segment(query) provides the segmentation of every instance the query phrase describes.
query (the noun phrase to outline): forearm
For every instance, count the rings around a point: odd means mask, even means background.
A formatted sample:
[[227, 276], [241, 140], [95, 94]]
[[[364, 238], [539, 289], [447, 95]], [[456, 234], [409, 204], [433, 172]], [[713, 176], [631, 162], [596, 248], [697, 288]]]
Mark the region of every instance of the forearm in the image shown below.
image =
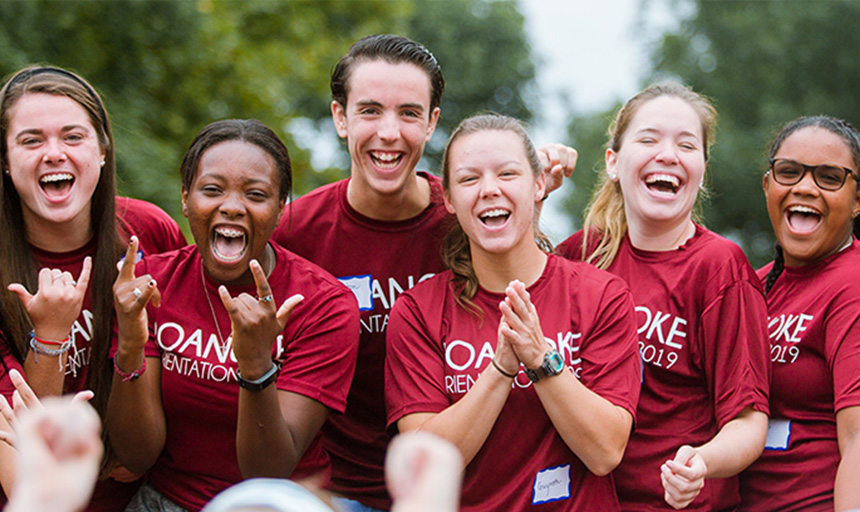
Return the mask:
[[727, 478], [735, 475], [747, 467], [760, 456], [764, 448], [767, 431], [767, 415], [748, 407], [727, 423], [723, 427], [710, 441], [696, 448], [704, 459], [708, 469], [706, 478]]
[[633, 419], [629, 412], [605, 399], [587, 388], [566, 368], [561, 374], [540, 381], [534, 384], [535, 390], [554, 426], [568, 446], [593, 474], [600, 476], [608, 474], [620, 463], [630, 434]]
[[[454, 444], [463, 455], [464, 465], [468, 465], [483, 445], [492, 429], [511, 391], [512, 380], [502, 375], [490, 365], [482, 373], [464, 397], [438, 414], [424, 415], [412, 415], [405, 417], [398, 422], [398, 426], [401, 431], [420, 429], [434, 434]], [[412, 418], [422, 418], [418, 422]]]
[[837, 471], [834, 488], [834, 510], [838, 512], [856, 509], [860, 508], [860, 487], [858, 483], [860, 479], [860, 441], [857, 434], [845, 441], [841, 447], [841, 460]]
[[238, 420], [236, 438], [239, 467], [245, 478], [262, 477], [289, 478], [297, 465], [306, 447], [300, 445], [283, 416], [278, 398], [278, 391], [273, 384], [260, 391], [250, 391], [242, 388], [239, 393]]
[[[106, 423], [112, 445], [119, 460], [126, 468], [135, 473], [143, 473], [153, 465], [164, 448], [166, 437], [166, 423], [161, 398], [160, 376], [161, 372], [161, 362], [159, 358], [146, 357], [147, 369], [137, 380], [124, 382], [121, 376], [114, 374], [111, 393], [108, 403]], [[117, 353], [117, 366], [129, 373], [141, 367], [143, 359], [138, 356], [122, 357]]]
[[64, 388], [66, 361], [67, 363], [68, 353], [64, 353], [60, 355], [54, 356], [43, 354], [36, 354], [32, 348], [28, 353], [24, 362], [23, 367], [28, 384], [38, 397], [43, 398], [47, 396], [58, 396], [63, 394]]
[[[4, 442], [0, 442], [0, 484], [4, 493], [7, 497], [11, 495], [17, 473], [17, 467], [16, 460], [17, 454], [15, 448]], [[0, 430], [12, 433], [12, 429], [4, 417], [0, 414]]]

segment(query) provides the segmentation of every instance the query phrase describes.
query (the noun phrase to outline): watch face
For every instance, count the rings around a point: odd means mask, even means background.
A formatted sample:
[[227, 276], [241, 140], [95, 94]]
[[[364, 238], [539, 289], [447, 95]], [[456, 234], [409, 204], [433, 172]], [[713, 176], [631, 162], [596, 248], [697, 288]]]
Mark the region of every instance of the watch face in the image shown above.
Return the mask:
[[560, 353], [556, 351], [554, 351], [549, 354], [548, 363], [549, 367], [554, 374], [561, 372], [564, 367], [564, 361]]

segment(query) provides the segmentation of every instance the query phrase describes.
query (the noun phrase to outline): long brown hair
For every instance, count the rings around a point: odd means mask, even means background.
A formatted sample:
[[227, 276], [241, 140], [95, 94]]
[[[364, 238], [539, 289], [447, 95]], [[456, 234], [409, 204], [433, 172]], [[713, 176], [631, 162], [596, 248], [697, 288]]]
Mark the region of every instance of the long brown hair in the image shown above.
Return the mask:
[[[114, 315], [112, 289], [117, 273], [116, 263], [123, 253], [125, 234], [121, 238], [115, 212], [115, 160], [114, 145], [110, 123], [101, 99], [92, 86], [79, 76], [62, 68], [50, 67], [28, 67], [14, 74], [0, 90], [0, 160], [4, 169], [8, 169], [7, 135], [13, 106], [26, 94], [41, 93], [67, 97], [75, 101], [86, 111], [95, 130], [105, 161], [91, 201], [91, 230], [96, 241], [96, 248], [89, 291], [93, 320], [91, 350], [86, 385], [96, 394], [91, 402], [103, 419], [111, 386], [112, 372], [108, 357]], [[32, 329], [32, 325], [17, 296], [6, 289], [9, 284], [19, 282], [29, 290], [38, 289], [38, 268], [33, 258], [29, 244], [21, 242], [28, 239], [22, 213], [21, 200], [9, 175], [3, 172], [0, 181], [0, 279], [0, 327], [5, 335], [5, 341], [13, 355], [20, 361], [25, 360], [29, 347], [26, 342], [26, 333]]]
[[[628, 229], [623, 196], [620, 184], [608, 178], [607, 173], [602, 172], [596, 188], [589, 203], [584, 224], [582, 254], [583, 260], [603, 269], [607, 269], [616, 256]], [[617, 152], [621, 150], [623, 138], [633, 118], [641, 106], [650, 101], [663, 96], [675, 97], [685, 101], [693, 108], [699, 117], [701, 124], [704, 148], [704, 157], [707, 162], [716, 127], [717, 112], [708, 99], [686, 87], [674, 82], [666, 82], [651, 85], [630, 99], [618, 112], [616, 118], [609, 128], [607, 148]], [[600, 237], [596, 246], [589, 252], [589, 236], [593, 234], [591, 228], [596, 228]], [[696, 212], [693, 217], [699, 217]]]
[[[450, 149], [456, 140], [463, 136], [485, 131], [508, 131], [517, 135], [521, 141], [535, 178], [539, 177], [543, 169], [535, 149], [523, 125], [517, 119], [497, 114], [486, 114], [467, 118], [461, 122], [449, 138], [443, 154], [442, 169], [442, 185], [447, 195], [450, 188]], [[478, 290], [479, 282], [472, 263], [469, 239], [457, 221], [443, 242], [443, 262], [453, 273], [452, 283], [456, 292], [455, 297], [458, 303], [467, 310], [480, 316], [481, 311], [472, 301]], [[533, 219], [533, 226], [535, 241], [539, 248], [545, 252], [550, 252], [552, 248], [550, 241], [540, 230], [537, 224], [537, 219]]]

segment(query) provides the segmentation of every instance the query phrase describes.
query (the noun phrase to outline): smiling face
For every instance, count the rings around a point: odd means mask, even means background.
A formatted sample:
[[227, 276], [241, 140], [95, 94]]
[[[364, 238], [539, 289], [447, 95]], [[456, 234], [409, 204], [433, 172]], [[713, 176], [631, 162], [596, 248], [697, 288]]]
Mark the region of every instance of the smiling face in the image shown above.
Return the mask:
[[[791, 266], [802, 266], [814, 263], [837, 252], [851, 239], [852, 219], [860, 209], [860, 196], [855, 178], [849, 176], [840, 190], [834, 191], [822, 190], [815, 184], [811, 173], [807, 173], [799, 183], [789, 186], [778, 184], [767, 174], [763, 182], [769, 216], [776, 236], [783, 250], [785, 264]], [[824, 128], [810, 126], [796, 131], [784, 140], [774, 157], [790, 159], [812, 166], [826, 164], [838, 165], [851, 169], [856, 167], [850, 148], [841, 137]]]
[[251, 259], [257, 259], [264, 270], [271, 268], [265, 249], [278, 222], [285, 203], [279, 196], [280, 178], [275, 161], [268, 153], [257, 145], [237, 140], [217, 143], [204, 152], [189, 188], [182, 191], [183, 212], [187, 218], [205, 268], [214, 280], [227, 285], [246, 285], [255, 283], [248, 267]]
[[619, 180], [624, 198], [626, 216], [631, 229], [646, 227], [657, 232], [671, 229], [689, 221], [705, 171], [705, 144], [702, 131], [702, 121], [694, 108], [684, 100], [673, 96], [660, 96], [642, 104], [633, 116], [623, 136], [620, 148], [617, 152], [609, 148], [606, 154], [607, 172]]
[[8, 163], [10, 177], [21, 200], [23, 215], [28, 232], [49, 224], [63, 224], [74, 230], [89, 232], [92, 196], [98, 183], [105, 153], [98, 143], [97, 134], [85, 109], [74, 100], [66, 96], [41, 93], [30, 93], [23, 96], [11, 107], [7, 133]]
[[339, 136], [347, 139], [351, 161], [351, 185], [366, 194], [391, 195], [405, 190], [423, 153], [424, 147], [434, 131], [439, 112], [438, 108], [430, 109], [431, 86], [429, 77], [420, 67], [406, 63], [391, 64], [383, 60], [372, 60], [356, 64], [349, 77], [347, 103], [345, 107], [336, 101], [332, 103], [332, 113]]
[[543, 197], [545, 186], [543, 174], [536, 180], [521, 139], [517, 134], [507, 130], [484, 130], [460, 136], [448, 147], [448, 188], [445, 193], [445, 204], [448, 211], [455, 214], [460, 225], [470, 240], [471, 250], [495, 254], [503, 254], [521, 247], [535, 246], [533, 226], [534, 204]]

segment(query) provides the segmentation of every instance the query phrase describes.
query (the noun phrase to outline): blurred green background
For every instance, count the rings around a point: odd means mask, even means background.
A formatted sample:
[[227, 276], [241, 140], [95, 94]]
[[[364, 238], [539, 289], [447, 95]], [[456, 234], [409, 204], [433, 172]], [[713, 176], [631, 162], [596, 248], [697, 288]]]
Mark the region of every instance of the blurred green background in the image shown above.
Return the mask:
[[[446, 79], [440, 126], [427, 149], [424, 167], [436, 172], [440, 152], [448, 133], [463, 117], [479, 111], [497, 111], [531, 122], [538, 114], [540, 99], [534, 74], [541, 61], [529, 45], [521, 3], [509, 1], [459, 0], [244, 0], [100, 0], [0, 0], [0, 73], [4, 76], [32, 63], [53, 64], [74, 70], [88, 79], [103, 95], [116, 137], [120, 193], [158, 203], [180, 222], [178, 165], [195, 133], [210, 121], [229, 117], [258, 118], [274, 129], [286, 142], [293, 158], [296, 196], [348, 174], [348, 158], [330, 123], [330, 69], [356, 39], [371, 33], [400, 33], [425, 44], [438, 58]], [[767, 143], [781, 124], [800, 115], [831, 114], [855, 122], [860, 118], [857, 53], [860, 43], [860, 1], [762, 0], [750, 1], [640, 0], [639, 9], [661, 2], [680, 19], [667, 31], [639, 24], [637, 38], [649, 42], [649, 61], [642, 85], [665, 78], [680, 80], [714, 100], [720, 115], [720, 125], [707, 179], [712, 194], [704, 209], [706, 226], [740, 243], [755, 267], [770, 259], [772, 236], [761, 191]], [[587, 116], [569, 107], [567, 133], [556, 138], [579, 149], [580, 159], [564, 209], [578, 229], [596, 172], [602, 165], [606, 129], [618, 106]]]

